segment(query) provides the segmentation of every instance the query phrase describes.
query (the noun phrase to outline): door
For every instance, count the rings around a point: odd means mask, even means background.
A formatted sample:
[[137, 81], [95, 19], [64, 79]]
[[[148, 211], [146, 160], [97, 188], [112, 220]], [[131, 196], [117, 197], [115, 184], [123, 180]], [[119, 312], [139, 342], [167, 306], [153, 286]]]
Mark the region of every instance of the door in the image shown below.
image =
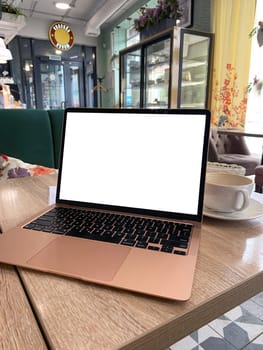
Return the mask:
[[201, 32], [197, 32], [185, 29], [182, 29], [181, 34], [180, 68], [179, 73], [178, 105], [179, 108], [185, 108], [200, 109], [207, 108], [208, 104], [208, 94], [209, 78], [211, 54], [211, 34]]
[[69, 63], [65, 63], [64, 65], [65, 77], [64, 85], [65, 89], [65, 100], [64, 107], [79, 107], [84, 106], [84, 95], [83, 76], [83, 72], [82, 63], [78, 62], [71, 62]]
[[143, 108], [169, 108], [169, 97], [170, 93], [169, 89], [170, 83], [171, 50], [171, 39], [172, 38], [168, 37], [153, 43], [151, 43], [144, 48], [144, 89]]
[[128, 52], [121, 56], [121, 71], [120, 90], [121, 92], [120, 97], [121, 107], [134, 108], [139, 108], [141, 104], [140, 100], [141, 88], [141, 50], [140, 48], [133, 51]]
[[84, 106], [84, 95], [83, 76], [83, 68], [81, 62], [53, 61], [42, 58], [38, 58], [36, 73], [37, 104], [37, 108], [42, 109], [63, 109], [67, 107], [77, 107]]

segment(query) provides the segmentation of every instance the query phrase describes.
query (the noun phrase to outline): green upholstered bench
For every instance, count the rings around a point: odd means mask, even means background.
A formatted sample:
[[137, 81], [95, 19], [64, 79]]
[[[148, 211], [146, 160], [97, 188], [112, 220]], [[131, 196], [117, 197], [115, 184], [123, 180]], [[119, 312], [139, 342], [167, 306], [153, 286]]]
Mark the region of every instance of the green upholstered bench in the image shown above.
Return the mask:
[[62, 110], [54, 110], [20, 109], [0, 109], [0, 154], [6, 154], [12, 157], [20, 159], [28, 163], [42, 165], [47, 167], [56, 168], [58, 167], [59, 154], [62, 130], [62, 126], [64, 111]]

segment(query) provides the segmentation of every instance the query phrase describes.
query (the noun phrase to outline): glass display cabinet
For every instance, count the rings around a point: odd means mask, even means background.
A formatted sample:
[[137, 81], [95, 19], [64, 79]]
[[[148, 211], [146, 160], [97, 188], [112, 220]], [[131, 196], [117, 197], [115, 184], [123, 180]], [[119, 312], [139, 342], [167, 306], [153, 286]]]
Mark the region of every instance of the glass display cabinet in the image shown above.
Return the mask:
[[122, 97], [123, 95], [122, 107], [128, 107], [139, 108], [140, 106], [141, 83], [141, 49], [135, 49], [130, 52], [128, 51], [122, 58], [123, 61], [121, 66], [126, 67], [119, 73], [123, 75], [122, 82], [122, 91], [123, 89]]
[[169, 30], [154, 36], [128, 48], [120, 51], [120, 107], [133, 108], [208, 108], [208, 90], [210, 77], [211, 49], [212, 34], [181, 28], [175, 27]]

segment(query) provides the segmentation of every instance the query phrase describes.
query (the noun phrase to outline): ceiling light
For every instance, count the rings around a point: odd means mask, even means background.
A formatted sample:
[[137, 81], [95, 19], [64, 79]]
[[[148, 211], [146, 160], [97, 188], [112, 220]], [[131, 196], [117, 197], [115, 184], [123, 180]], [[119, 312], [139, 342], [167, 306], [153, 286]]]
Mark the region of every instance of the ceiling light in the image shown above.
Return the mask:
[[57, 8], [62, 10], [66, 10], [71, 8], [70, 4], [61, 2], [59, 2], [55, 4]]

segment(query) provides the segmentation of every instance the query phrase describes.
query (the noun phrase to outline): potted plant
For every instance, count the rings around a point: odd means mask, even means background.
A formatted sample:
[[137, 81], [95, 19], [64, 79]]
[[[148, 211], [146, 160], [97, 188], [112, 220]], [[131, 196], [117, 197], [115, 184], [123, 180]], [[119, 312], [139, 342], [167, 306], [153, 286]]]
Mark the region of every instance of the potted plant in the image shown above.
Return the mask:
[[13, 14], [17, 16], [23, 15], [23, 14], [20, 9], [17, 9], [19, 8], [13, 6], [10, 2], [6, 1], [2, 1], [2, 13], [6, 13]]
[[[154, 27], [156, 28], [156, 33], [167, 28], [165, 27], [170, 27], [176, 24], [176, 21], [180, 19], [182, 15], [179, 5], [177, 0], [158, 0], [158, 5], [154, 8], [141, 7], [141, 11], [140, 9], [141, 14], [138, 18], [134, 20], [134, 26], [136, 30], [141, 33]], [[162, 25], [165, 21], [166, 23]], [[166, 25], [168, 21], [168, 26]], [[149, 34], [154, 34], [153, 32]]]
[[2, 10], [1, 24], [1, 28], [5, 38], [5, 41], [8, 42], [16, 35], [25, 26], [26, 22], [26, 18], [25, 16], [20, 9], [13, 6], [11, 2], [7, 0], [3, 0], [1, 8]]

